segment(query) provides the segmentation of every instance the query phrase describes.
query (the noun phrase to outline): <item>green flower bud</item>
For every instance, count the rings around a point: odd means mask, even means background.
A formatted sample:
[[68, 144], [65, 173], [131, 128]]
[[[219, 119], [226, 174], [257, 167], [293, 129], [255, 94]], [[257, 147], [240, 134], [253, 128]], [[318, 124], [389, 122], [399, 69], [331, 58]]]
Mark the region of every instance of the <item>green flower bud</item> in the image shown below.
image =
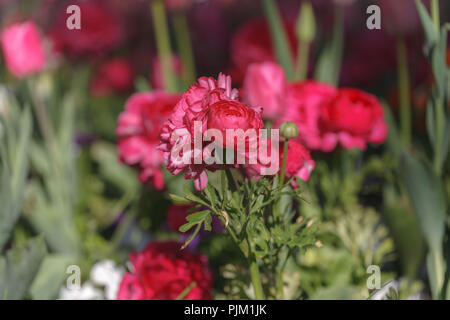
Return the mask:
[[297, 137], [298, 135], [298, 128], [296, 124], [292, 122], [284, 122], [280, 127], [280, 135], [286, 139], [292, 139]]
[[300, 41], [304, 42], [309, 43], [313, 41], [316, 35], [316, 24], [314, 12], [312, 5], [308, 2], [303, 2], [301, 6], [300, 12], [297, 20], [296, 29], [297, 36]]

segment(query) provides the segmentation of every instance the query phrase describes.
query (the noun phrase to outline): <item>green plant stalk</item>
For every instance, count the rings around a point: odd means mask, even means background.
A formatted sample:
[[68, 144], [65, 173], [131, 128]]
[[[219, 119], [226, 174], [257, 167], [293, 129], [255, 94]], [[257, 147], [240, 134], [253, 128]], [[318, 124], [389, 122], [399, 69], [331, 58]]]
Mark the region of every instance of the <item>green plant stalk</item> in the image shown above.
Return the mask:
[[402, 139], [406, 147], [409, 147], [411, 144], [411, 113], [410, 90], [410, 84], [409, 75], [407, 54], [405, 41], [403, 37], [399, 36], [397, 39], [397, 55], [398, 77], [399, 84], [400, 102], [400, 123]]
[[435, 283], [430, 286], [434, 289], [432, 293], [434, 299], [440, 299], [441, 291], [443, 287], [445, 267], [444, 260], [442, 253], [442, 248], [440, 247], [435, 249], [431, 249], [431, 262], [432, 266], [431, 267], [434, 274], [434, 278]]
[[301, 40], [299, 42], [298, 49], [298, 53], [296, 65], [296, 69], [294, 77], [295, 80], [305, 80], [307, 77], [310, 48], [310, 42]]
[[284, 70], [288, 79], [293, 79], [293, 60], [291, 51], [287, 36], [283, 25], [281, 16], [279, 11], [274, 1], [272, 0], [263, 0], [263, 8], [268, 22], [272, 40], [273, 41], [273, 45], [276, 51], [277, 60]]
[[164, 89], [168, 92], [177, 92], [177, 80], [174, 71], [172, 60], [172, 54], [170, 46], [170, 39], [169, 35], [168, 26], [164, 4], [162, 0], [151, 0], [151, 10], [155, 32], [156, 42], [157, 49], [162, 71], [164, 83]]
[[439, 0], [431, 0], [431, 13], [432, 19], [435, 25], [437, 31], [439, 32], [440, 28], [440, 17], [439, 4]]
[[[435, 124], [436, 130], [435, 134], [434, 163], [434, 170], [439, 178], [442, 170], [440, 161], [441, 157], [441, 150], [443, 135], [443, 121], [445, 116], [443, 103], [441, 97], [436, 97], [435, 107]], [[439, 0], [431, 0], [431, 15], [436, 29], [439, 34], [440, 31], [440, 23]]]
[[197, 282], [193, 281], [181, 292], [179, 296], [177, 296], [175, 300], [183, 300], [196, 285], [196, 283]]
[[443, 121], [445, 116], [444, 113], [442, 100], [437, 97], [435, 107], [436, 105], [435, 112], [435, 124], [436, 129], [435, 136], [434, 161], [434, 169], [437, 176], [440, 177], [442, 170], [441, 158], [443, 133]]
[[[283, 268], [276, 268], [276, 282], [278, 295], [279, 299], [284, 299], [283, 285], [282, 272]], [[288, 146], [288, 139], [286, 139], [284, 145], [282, 165], [280, 173], [280, 185], [284, 185], [285, 175], [285, 171], [287, 158]], [[275, 205], [275, 220], [281, 221], [281, 197], [278, 197], [278, 198]]]
[[[286, 139], [284, 145], [283, 155], [282, 166], [280, 172], [280, 177], [279, 184], [280, 186], [284, 184], [287, 155], [288, 147], [288, 139]], [[275, 205], [274, 215], [275, 217], [275, 221], [281, 221], [281, 197], [278, 197], [276, 202]]]
[[185, 12], [181, 11], [175, 13], [173, 18], [178, 50], [182, 62], [183, 70], [183, 74], [182, 78], [183, 82], [183, 89], [187, 89], [195, 80], [196, 74], [194, 58], [192, 44]]
[[253, 252], [250, 252], [249, 257], [249, 263], [251, 278], [254, 290], [256, 300], [264, 300], [264, 294], [258, 265], [256, 257]]

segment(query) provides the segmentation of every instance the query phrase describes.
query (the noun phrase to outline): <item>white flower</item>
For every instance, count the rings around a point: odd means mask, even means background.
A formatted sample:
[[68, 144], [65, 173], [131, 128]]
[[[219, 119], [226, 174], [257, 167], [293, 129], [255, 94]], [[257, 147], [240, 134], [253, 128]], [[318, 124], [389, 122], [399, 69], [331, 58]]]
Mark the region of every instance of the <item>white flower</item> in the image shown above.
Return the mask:
[[103, 300], [104, 298], [103, 291], [94, 287], [90, 282], [85, 282], [79, 289], [75, 289], [61, 288], [59, 296], [59, 300]]
[[114, 262], [110, 260], [102, 260], [93, 266], [90, 273], [90, 279], [83, 284], [79, 289], [71, 289], [64, 287], [60, 289], [59, 299], [64, 300], [114, 300], [116, 299], [120, 284], [124, 273], [124, 269], [116, 266]]
[[109, 260], [103, 260], [94, 265], [91, 271], [90, 277], [92, 282], [97, 285], [105, 287], [105, 298], [108, 300], [114, 300], [116, 299], [122, 277], [123, 277], [124, 271], [122, 267], [117, 267], [113, 261]]

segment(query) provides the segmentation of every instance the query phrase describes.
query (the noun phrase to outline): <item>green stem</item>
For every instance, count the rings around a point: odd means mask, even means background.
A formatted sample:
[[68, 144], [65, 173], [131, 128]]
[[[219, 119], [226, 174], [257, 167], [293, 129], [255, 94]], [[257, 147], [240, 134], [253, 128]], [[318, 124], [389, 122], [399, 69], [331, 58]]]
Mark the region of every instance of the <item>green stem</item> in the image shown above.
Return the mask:
[[292, 54], [288, 39], [284, 27], [280, 13], [274, 1], [272, 0], [263, 0], [263, 8], [268, 22], [271, 35], [272, 42], [276, 52], [277, 60], [284, 70], [288, 79], [293, 79], [293, 61]]
[[251, 278], [254, 290], [256, 300], [264, 300], [264, 294], [262, 285], [260, 275], [259, 269], [256, 257], [252, 251], [249, 255], [249, 259]]
[[195, 80], [196, 75], [194, 58], [192, 45], [190, 36], [189, 29], [185, 13], [181, 11], [174, 14], [174, 26], [177, 43], [178, 50], [182, 63], [183, 69], [183, 86], [186, 90]]
[[439, 33], [440, 27], [440, 19], [439, 4], [439, 0], [431, 0], [431, 11], [432, 19], [434, 23], [436, 29]]
[[162, 0], [151, 0], [151, 10], [155, 32], [157, 50], [161, 66], [162, 73], [164, 82], [164, 87], [167, 92], [177, 92], [177, 83], [175, 75], [174, 70], [172, 59], [172, 54], [170, 46], [170, 39], [169, 35], [168, 26], [164, 4]]
[[433, 278], [435, 282], [435, 283], [430, 286], [433, 290], [432, 294], [434, 299], [438, 299], [442, 298], [440, 296], [443, 285], [444, 279], [444, 260], [442, 254], [442, 250], [443, 249], [440, 248], [436, 249], [432, 249], [430, 253], [431, 255], [432, 272], [434, 273], [434, 277]]
[[[283, 157], [282, 162], [282, 166], [280, 171], [280, 175], [279, 186], [281, 186], [284, 184], [285, 176], [285, 172], [287, 156], [288, 146], [288, 139], [286, 139], [284, 144]], [[275, 221], [280, 221], [281, 219], [281, 197], [279, 196], [276, 201], [275, 206], [274, 214], [275, 218]]]
[[297, 58], [296, 69], [294, 79], [297, 80], [302, 80], [306, 79], [307, 76], [308, 66], [310, 47], [310, 42], [303, 41], [299, 41], [298, 50], [298, 54]]
[[400, 119], [402, 138], [404, 143], [406, 147], [409, 147], [411, 143], [411, 113], [410, 90], [410, 85], [407, 52], [405, 40], [401, 35], [397, 39], [397, 53], [398, 75], [399, 86], [400, 100]]
[[286, 163], [287, 159], [288, 145], [288, 139], [286, 139], [284, 144], [283, 157], [281, 170], [280, 175], [280, 185], [282, 185], [284, 184], [285, 174]]
[[435, 134], [434, 163], [435, 174], [439, 177], [441, 176], [442, 168], [441, 159], [443, 132], [443, 125], [444, 125], [443, 121], [445, 117], [443, 104], [441, 99], [437, 97], [435, 107], [435, 122], [436, 130]]
[[53, 148], [56, 138], [51, 120], [46, 107], [38, 95], [35, 90], [35, 84], [32, 77], [26, 81], [32, 100], [32, 104], [34, 108], [40, 129], [43, 135], [44, 141], [48, 148], [51, 153]]

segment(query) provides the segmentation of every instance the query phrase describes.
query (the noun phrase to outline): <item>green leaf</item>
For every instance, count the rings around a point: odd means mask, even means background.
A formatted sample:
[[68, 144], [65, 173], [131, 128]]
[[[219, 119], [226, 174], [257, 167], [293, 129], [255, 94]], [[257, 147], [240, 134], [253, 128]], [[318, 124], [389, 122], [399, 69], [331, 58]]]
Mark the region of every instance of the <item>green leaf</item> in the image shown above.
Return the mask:
[[0, 258], [0, 296], [10, 300], [16, 300], [24, 298], [28, 291], [31, 285], [33, 280], [38, 272], [41, 264], [47, 252], [43, 238], [44, 237], [38, 237], [27, 241], [24, 246], [14, 248], [6, 252], [6, 256]]
[[266, 17], [268, 22], [271, 35], [272, 42], [275, 49], [276, 54], [278, 63], [282, 66], [285, 72], [288, 79], [292, 79], [293, 75], [293, 63], [292, 54], [289, 43], [279, 10], [273, 0], [263, 0], [263, 6]]
[[446, 214], [446, 202], [441, 183], [429, 166], [415, 159], [409, 152], [405, 152], [402, 156], [400, 170], [401, 176], [408, 192], [413, 209], [419, 220], [420, 226], [428, 245], [432, 250], [441, 247], [443, 238]]
[[201, 225], [202, 224], [197, 224], [197, 226], [193, 233], [192, 234], [185, 242], [182, 246], [181, 248], [182, 250], [188, 246], [192, 241], [198, 233], [200, 231]]
[[180, 205], [184, 205], [191, 204], [191, 202], [185, 198], [181, 196], [176, 195], [171, 193], [169, 193], [169, 197], [172, 201], [174, 203]]
[[416, 5], [422, 25], [424, 30], [426, 41], [426, 49], [428, 50], [432, 48], [438, 42], [439, 36], [439, 35], [432, 20], [430, 15], [429, 15], [427, 10], [423, 3], [419, 0], [415, 0]]
[[344, 31], [344, 24], [342, 8], [336, 6], [335, 11], [335, 16], [334, 29], [332, 39], [329, 43], [324, 49], [320, 56], [315, 75], [316, 80], [327, 83], [337, 86], [339, 79], [341, 64], [343, 48]]
[[62, 255], [47, 255], [43, 261], [30, 289], [31, 299], [48, 300], [57, 298], [60, 289], [67, 276], [65, 272], [67, 267], [73, 261], [73, 257]]
[[[32, 128], [31, 115], [28, 108], [23, 113], [20, 119], [20, 134], [18, 141], [14, 141], [14, 145], [9, 145], [7, 151], [3, 144], [0, 152], [2, 164], [1, 174], [0, 197], [1, 202], [0, 211], [0, 252], [5, 243], [9, 238], [12, 230], [19, 217], [20, 211], [22, 206], [26, 180], [28, 173], [28, 152], [30, 143]], [[12, 162], [10, 167], [7, 162], [11, 156]], [[8, 151], [11, 155], [7, 155]]]

